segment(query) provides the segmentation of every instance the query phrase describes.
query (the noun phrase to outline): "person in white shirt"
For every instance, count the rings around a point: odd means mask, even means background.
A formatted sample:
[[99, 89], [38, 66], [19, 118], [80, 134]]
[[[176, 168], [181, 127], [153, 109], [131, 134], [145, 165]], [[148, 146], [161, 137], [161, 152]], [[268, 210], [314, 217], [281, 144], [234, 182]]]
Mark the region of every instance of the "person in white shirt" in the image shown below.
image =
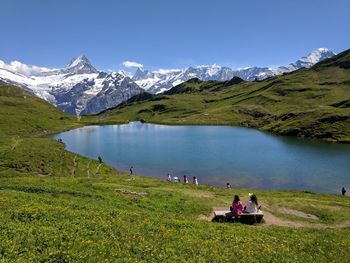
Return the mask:
[[255, 194], [251, 194], [250, 196], [250, 200], [247, 203], [245, 207], [243, 212], [246, 213], [257, 213], [258, 211], [258, 200]]

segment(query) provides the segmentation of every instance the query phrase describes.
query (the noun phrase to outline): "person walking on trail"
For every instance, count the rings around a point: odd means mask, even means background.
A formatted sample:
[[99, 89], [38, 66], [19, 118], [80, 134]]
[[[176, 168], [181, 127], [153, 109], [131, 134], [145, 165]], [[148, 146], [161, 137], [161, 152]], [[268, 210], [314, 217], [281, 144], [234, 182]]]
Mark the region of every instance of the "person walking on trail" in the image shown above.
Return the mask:
[[171, 182], [172, 181], [172, 177], [171, 177], [170, 173], [166, 174], [169, 175], [167, 177], [167, 181]]
[[193, 184], [198, 185], [199, 183], [198, 184], [198, 180], [195, 175], [193, 178]]
[[346, 191], [345, 186], [344, 188], [343, 186], [341, 191], [343, 196], [345, 196]]
[[229, 182], [226, 183], [226, 188], [229, 189], [231, 188], [231, 186]]
[[133, 173], [133, 166], [131, 166], [130, 169], [130, 175], [134, 174]]
[[99, 154], [98, 159], [99, 163], [101, 164], [103, 162], [101, 156]]

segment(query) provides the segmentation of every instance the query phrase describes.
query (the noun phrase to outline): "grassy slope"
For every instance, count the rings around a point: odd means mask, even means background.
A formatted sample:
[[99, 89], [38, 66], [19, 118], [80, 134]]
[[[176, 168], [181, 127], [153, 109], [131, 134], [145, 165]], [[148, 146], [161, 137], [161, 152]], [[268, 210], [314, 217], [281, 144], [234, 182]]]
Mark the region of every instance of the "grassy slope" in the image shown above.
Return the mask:
[[[302, 69], [292, 73], [276, 77], [257, 83], [242, 82], [232, 85], [228, 82], [218, 82], [214, 81], [204, 82], [191, 81], [180, 85], [172, 90], [166, 95], [159, 95], [145, 101], [131, 103], [103, 113], [97, 116], [101, 122], [119, 122], [133, 120], [144, 120], [148, 122], [175, 124], [214, 124], [237, 125], [252, 127], [282, 135], [291, 135], [311, 137], [335, 141], [350, 142], [350, 70], [348, 66], [350, 62], [350, 50], [315, 66], [311, 69]], [[90, 116], [85, 119], [95, 118]]]
[[[76, 123], [74, 117], [64, 113], [42, 100], [32, 96], [13, 86], [0, 83], [0, 175], [12, 176], [15, 175], [45, 175], [60, 176], [68, 174], [72, 170], [68, 168], [73, 161], [75, 156], [69, 153], [64, 150], [64, 145], [48, 138], [42, 138], [41, 136], [76, 127], [81, 124]], [[79, 166], [75, 169], [75, 173], [80, 174], [86, 173], [84, 166]], [[88, 159], [77, 156], [80, 163], [86, 165], [90, 162]], [[97, 167], [97, 164], [92, 162], [90, 168]]]
[[[164, 181], [138, 176], [131, 177], [102, 165], [96, 174], [98, 163], [65, 151], [63, 145], [48, 138], [37, 137], [37, 135], [67, 129], [78, 125], [74, 119], [60, 112], [48, 104], [27, 94], [14, 87], [0, 84], [0, 129], [1, 135], [0, 162], [0, 262], [70, 262], [74, 261], [95, 262], [107, 261], [140, 262], [144, 261], [155, 262], [230, 262], [234, 261], [247, 262], [309, 262], [350, 261], [348, 250], [350, 246], [350, 228], [338, 228], [349, 224], [350, 208], [350, 199], [346, 197], [290, 191], [256, 191], [266, 212], [270, 211], [281, 220], [288, 220], [304, 228], [292, 228], [273, 226], [251, 226], [236, 224], [221, 224], [198, 220], [199, 216], [208, 216], [214, 206], [228, 206], [234, 193], [245, 197], [249, 190], [241, 189], [226, 190], [208, 186], [198, 186], [168, 183]], [[290, 215], [280, 210], [281, 206], [317, 215], [319, 220]], [[141, 193], [146, 192], [145, 196], [120, 193], [120, 189]]]

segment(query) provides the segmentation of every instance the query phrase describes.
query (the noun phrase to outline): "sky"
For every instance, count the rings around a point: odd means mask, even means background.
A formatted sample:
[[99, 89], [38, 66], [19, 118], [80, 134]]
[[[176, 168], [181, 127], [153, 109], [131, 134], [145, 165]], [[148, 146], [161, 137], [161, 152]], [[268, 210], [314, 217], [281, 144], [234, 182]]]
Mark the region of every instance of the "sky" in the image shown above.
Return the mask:
[[325, 47], [337, 52], [350, 48], [350, 0], [224, 0], [176, 0], [171, 1], [159, 0], [91, 0], [87, 1], [81, 0], [0, 0], [1, 19], [0, 28], [0, 60], [7, 62], [17, 60], [27, 64], [57, 68], [65, 66], [74, 57], [85, 54], [96, 68], [102, 70], [115, 70], [143, 65], [145, 69], [174, 68], [184, 68], [189, 66], [215, 64], [237, 68], [252, 66], [274, 66], [287, 64], [320, 47]]

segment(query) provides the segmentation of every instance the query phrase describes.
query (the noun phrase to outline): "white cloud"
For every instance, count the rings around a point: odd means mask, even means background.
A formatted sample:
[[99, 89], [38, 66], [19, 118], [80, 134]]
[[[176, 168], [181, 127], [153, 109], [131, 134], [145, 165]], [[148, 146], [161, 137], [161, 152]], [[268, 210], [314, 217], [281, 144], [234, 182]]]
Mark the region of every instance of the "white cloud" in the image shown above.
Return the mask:
[[221, 66], [215, 63], [211, 65], [207, 64], [206, 66], [205, 64], [201, 65], [197, 65], [193, 67], [197, 68], [205, 68], [209, 67], [214, 68], [221, 68]]
[[13, 72], [22, 74], [28, 76], [37, 74], [43, 72], [52, 70], [47, 68], [24, 64], [18, 61], [12, 61], [8, 64], [1, 60], [0, 61], [0, 68]]
[[143, 65], [137, 62], [131, 61], [127, 61], [129, 60], [125, 61], [122, 63], [122, 67], [123, 66], [127, 68], [131, 68], [134, 67], [143, 68]]
[[184, 71], [180, 69], [159, 69], [151, 72], [154, 72], [152, 73], [165, 74], [174, 73]]

